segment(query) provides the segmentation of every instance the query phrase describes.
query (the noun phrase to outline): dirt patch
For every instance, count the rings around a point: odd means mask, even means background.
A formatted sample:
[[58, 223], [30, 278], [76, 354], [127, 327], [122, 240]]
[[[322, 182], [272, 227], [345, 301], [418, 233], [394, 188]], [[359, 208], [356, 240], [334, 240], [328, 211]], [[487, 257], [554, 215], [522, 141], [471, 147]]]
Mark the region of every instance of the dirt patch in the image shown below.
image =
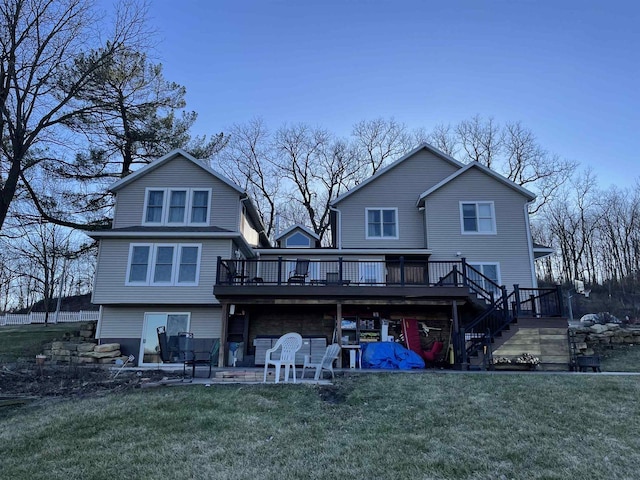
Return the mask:
[[320, 386], [318, 390], [319, 395], [322, 400], [327, 403], [334, 404], [339, 404], [344, 402], [346, 398], [346, 394], [344, 390], [334, 385], [328, 386]]
[[99, 395], [130, 390], [139, 387], [144, 383], [160, 380], [173, 375], [162, 371], [145, 371], [140, 375], [135, 371], [123, 371], [116, 376], [109, 369], [92, 366], [71, 365], [67, 366], [43, 366], [42, 369], [34, 365], [14, 365], [0, 365], [0, 400], [25, 397], [32, 399], [47, 398], [81, 397]]

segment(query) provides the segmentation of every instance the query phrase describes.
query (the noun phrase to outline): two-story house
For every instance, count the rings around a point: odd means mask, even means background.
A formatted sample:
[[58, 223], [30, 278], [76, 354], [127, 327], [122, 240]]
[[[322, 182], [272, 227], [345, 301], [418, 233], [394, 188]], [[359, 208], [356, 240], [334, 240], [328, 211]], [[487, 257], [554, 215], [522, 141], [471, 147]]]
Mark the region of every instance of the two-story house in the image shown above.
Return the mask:
[[221, 306], [212, 294], [218, 257], [231, 258], [252, 257], [255, 248], [269, 245], [253, 203], [238, 186], [184, 151], [176, 150], [110, 186], [116, 197], [113, 228], [107, 231], [87, 233], [99, 241], [98, 261], [92, 301], [102, 307], [97, 334], [101, 342], [118, 342], [124, 354], [134, 354], [140, 366], [161, 364], [156, 327], [166, 326], [168, 335], [189, 331], [199, 338], [219, 338], [221, 329]]
[[408, 317], [421, 319], [435, 335], [452, 344], [457, 363], [462, 363], [488, 329], [496, 334], [512, 321], [514, 312], [540, 313], [547, 302], [537, 287], [534, 266], [535, 255], [548, 253], [532, 244], [527, 206], [536, 197], [530, 192], [478, 163], [462, 164], [425, 143], [332, 202], [332, 246], [321, 248], [317, 234], [300, 224], [279, 233], [272, 244], [265, 237], [255, 208], [240, 188], [188, 154], [178, 150], [146, 166], [110, 187], [117, 196], [113, 230], [90, 235], [101, 240], [93, 301], [103, 307], [98, 332], [101, 341], [118, 341], [127, 353], [138, 353], [141, 365], [158, 365], [156, 327], [165, 324], [168, 332], [191, 331], [197, 336], [221, 339], [220, 361], [228, 362], [230, 343], [244, 365], [260, 365], [271, 338], [293, 330], [309, 338], [309, 343], [339, 341], [346, 349], [398, 336], [397, 320]]

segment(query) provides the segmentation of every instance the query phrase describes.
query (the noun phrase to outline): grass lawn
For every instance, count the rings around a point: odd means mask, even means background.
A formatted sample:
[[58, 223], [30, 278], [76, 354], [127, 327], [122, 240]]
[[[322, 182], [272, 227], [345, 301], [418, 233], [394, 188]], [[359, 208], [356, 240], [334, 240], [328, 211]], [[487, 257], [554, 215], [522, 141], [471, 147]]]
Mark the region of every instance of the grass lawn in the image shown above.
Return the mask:
[[605, 372], [640, 372], [640, 345], [618, 344], [608, 348], [600, 348], [596, 351], [601, 357], [601, 369]]
[[220, 479], [503, 479], [637, 478], [640, 467], [640, 378], [583, 374], [550, 375], [524, 374], [493, 375], [452, 373], [400, 374], [353, 374], [338, 379], [334, 388], [305, 385], [198, 385], [138, 390], [128, 394], [33, 405], [0, 413], [1, 478], [34, 480], [127, 478]]
[[0, 327], [0, 363], [23, 361], [28, 361], [35, 362], [35, 355], [42, 353], [42, 344], [50, 342], [54, 339], [61, 339], [66, 332], [71, 332], [79, 329], [80, 323], [65, 323], [63, 324], [51, 324], [47, 326], [42, 324], [11, 326], [4, 326]]

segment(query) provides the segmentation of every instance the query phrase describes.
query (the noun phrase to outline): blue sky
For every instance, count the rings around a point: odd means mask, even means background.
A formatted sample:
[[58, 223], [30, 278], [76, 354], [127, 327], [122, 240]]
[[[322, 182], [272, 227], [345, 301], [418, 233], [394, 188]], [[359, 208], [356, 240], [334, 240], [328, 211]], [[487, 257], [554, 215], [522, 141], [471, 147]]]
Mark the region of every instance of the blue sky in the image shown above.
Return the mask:
[[551, 152], [593, 168], [603, 188], [612, 184], [627, 187], [640, 177], [637, 147], [640, 129], [640, 2], [624, 1], [326, 1], [151, 0], [150, 21], [158, 33], [157, 58], [163, 63], [166, 78], [186, 86], [188, 108], [199, 112], [195, 132], [201, 135], [224, 131], [227, 126], [261, 116], [272, 130], [286, 123], [302, 122], [327, 128], [338, 135], [349, 135], [352, 125], [360, 120], [392, 117], [410, 127], [432, 128], [437, 123], [455, 123], [478, 114], [501, 122], [520, 121], [536, 134], [541, 145]]

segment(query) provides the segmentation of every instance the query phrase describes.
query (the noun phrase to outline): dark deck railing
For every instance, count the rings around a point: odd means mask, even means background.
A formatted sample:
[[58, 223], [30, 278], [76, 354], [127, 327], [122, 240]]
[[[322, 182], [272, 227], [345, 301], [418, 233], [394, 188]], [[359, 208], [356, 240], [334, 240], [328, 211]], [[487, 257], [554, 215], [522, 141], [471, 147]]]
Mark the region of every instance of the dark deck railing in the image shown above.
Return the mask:
[[468, 267], [464, 260], [456, 261], [425, 261], [405, 260], [402, 256], [397, 260], [348, 260], [341, 257], [329, 260], [289, 259], [282, 257], [275, 259], [223, 259], [219, 256], [216, 277], [216, 285], [276, 285], [280, 286], [297, 285], [386, 286], [465, 286], [467, 276], [461, 274]]

